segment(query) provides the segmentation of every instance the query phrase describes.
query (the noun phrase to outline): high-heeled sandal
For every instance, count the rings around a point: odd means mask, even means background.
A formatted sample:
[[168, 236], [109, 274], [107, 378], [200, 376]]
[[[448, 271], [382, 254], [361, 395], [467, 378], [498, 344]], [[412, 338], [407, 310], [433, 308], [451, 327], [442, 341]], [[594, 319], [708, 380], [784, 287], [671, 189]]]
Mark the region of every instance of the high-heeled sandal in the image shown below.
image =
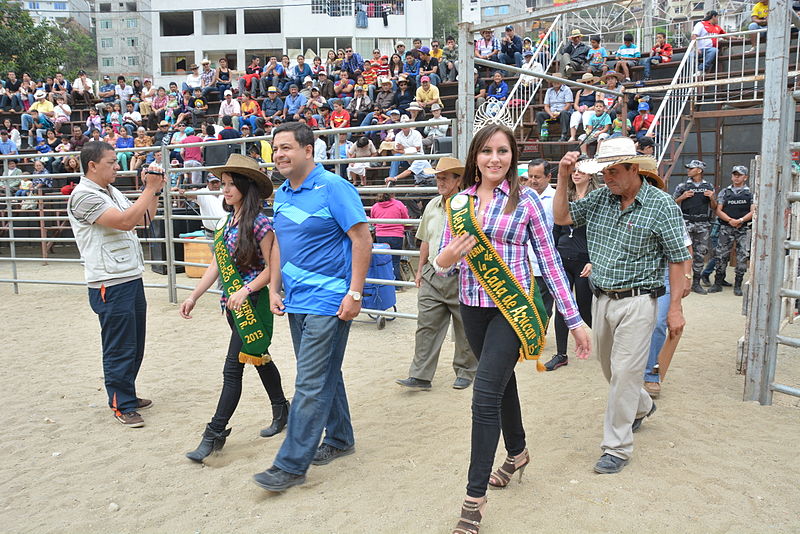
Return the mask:
[[480, 524], [482, 518], [483, 510], [488, 499], [484, 498], [482, 502], [477, 502], [466, 499], [462, 505], [461, 516], [456, 526], [451, 534], [479, 534]]
[[490, 475], [489, 481], [489, 485], [494, 488], [505, 488], [510, 482], [516, 472], [519, 472], [519, 483], [521, 483], [523, 473], [530, 461], [530, 456], [526, 448], [521, 455], [517, 455], [523, 460], [523, 464], [517, 465], [516, 458], [511, 456], [507, 457], [504, 463], [500, 468]]

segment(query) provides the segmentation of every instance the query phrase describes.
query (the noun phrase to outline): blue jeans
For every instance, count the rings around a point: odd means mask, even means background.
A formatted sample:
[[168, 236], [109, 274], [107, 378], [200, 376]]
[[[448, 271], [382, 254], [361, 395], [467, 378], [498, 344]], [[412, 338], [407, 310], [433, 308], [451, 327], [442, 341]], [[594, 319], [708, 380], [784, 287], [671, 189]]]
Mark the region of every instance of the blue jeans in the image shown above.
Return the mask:
[[640, 65], [644, 67], [644, 79], [649, 79], [651, 75], [652, 61], [656, 61], [658, 63], [662, 63], [662, 57], [657, 55], [655, 56], [645, 58], [641, 58]]
[[289, 313], [288, 317], [293, 344], [297, 361], [296, 387], [289, 414], [290, 424], [284, 441], [274, 461], [274, 465], [284, 471], [298, 475], [304, 474], [310, 465], [320, 443], [320, 439], [325, 431], [324, 443], [340, 449], [351, 448], [355, 442], [341, 369], [351, 322], [342, 321], [336, 316]]
[[658, 308], [655, 326], [651, 339], [650, 350], [644, 377], [645, 382], [660, 382], [659, 375], [655, 373], [655, 367], [658, 363], [658, 356], [665, 342], [667, 334], [667, 324], [666, 324], [670, 301], [670, 294], [669, 271], [667, 270], [665, 281], [666, 293], [658, 298], [657, 305]]
[[[432, 85], [437, 86], [441, 81], [441, 79], [438, 74], [434, 73], [427, 74], [427, 75], [430, 79], [431, 86]], [[417, 87], [421, 87], [421, 75], [418, 75], [416, 78]]]
[[106, 288], [103, 295], [101, 289], [88, 288], [91, 308], [98, 316], [100, 322], [103, 358], [104, 379], [110, 407], [122, 413], [135, 412], [138, 406], [135, 382], [144, 356], [146, 325], [146, 303], [142, 278]]
[[718, 53], [718, 49], [713, 47], [709, 47], [698, 51], [698, 60], [702, 62], [701, 70], [705, 72], [709, 72], [713, 67]]
[[13, 107], [14, 111], [21, 111], [23, 108], [22, 101], [18, 93], [9, 98], [7, 95], [3, 95], [0, 99], [0, 106], [3, 110], [8, 111], [8, 109]]
[[[403, 248], [403, 237], [391, 236], [376, 236], [375, 242], [380, 243], [384, 243], [389, 245], [391, 249], [400, 250]], [[394, 277], [395, 281], [402, 281], [402, 276], [400, 268], [400, 261], [401, 257], [397, 255], [391, 255]]]
[[396, 177], [401, 171], [401, 165], [404, 168], [409, 168], [409, 162], [400, 161], [394, 160], [396, 161], [391, 161], [390, 166], [390, 171], [389, 176]]
[[519, 52], [514, 52], [513, 56], [502, 52], [498, 56], [499, 62], [505, 64], [510, 65], [514, 64], [517, 68], [521, 68], [523, 61], [523, 55]]

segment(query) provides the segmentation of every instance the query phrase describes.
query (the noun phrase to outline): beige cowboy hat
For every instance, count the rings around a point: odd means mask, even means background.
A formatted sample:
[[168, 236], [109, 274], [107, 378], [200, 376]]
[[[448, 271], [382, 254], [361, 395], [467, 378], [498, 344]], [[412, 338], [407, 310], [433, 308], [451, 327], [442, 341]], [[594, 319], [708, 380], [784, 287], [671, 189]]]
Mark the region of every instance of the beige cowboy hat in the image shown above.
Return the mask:
[[590, 174], [596, 174], [602, 172], [605, 168], [615, 165], [625, 163], [637, 164], [639, 168], [639, 173], [647, 178], [652, 184], [660, 189], [664, 190], [664, 182], [658, 175], [657, 161], [653, 156], [637, 154], [634, 141], [626, 137], [606, 139], [600, 146], [594, 158], [578, 162], [576, 167], [579, 172]]
[[569, 36], [570, 38], [579, 37], [583, 37], [584, 35], [579, 29], [575, 29], [571, 31]]
[[606, 73], [599, 79], [603, 82], [605, 82], [611, 77], [615, 77], [620, 82], [624, 80], [624, 76], [622, 74], [615, 71], [610, 71]]
[[595, 83], [599, 79], [591, 73], [587, 72], [583, 74], [579, 80], [581, 83], [590, 84]]
[[424, 169], [422, 173], [429, 175], [433, 175], [445, 172], [451, 172], [459, 176], [463, 175], [465, 168], [461, 161], [456, 158], [450, 157], [444, 157], [439, 159], [435, 168], [429, 167]]
[[219, 177], [224, 173], [233, 173], [243, 175], [252, 180], [258, 185], [262, 198], [268, 198], [272, 195], [273, 189], [273, 185], [268, 177], [260, 171], [258, 162], [250, 157], [239, 154], [231, 154], [224, 166], [213, 167], [206, 170], [211, 173]]

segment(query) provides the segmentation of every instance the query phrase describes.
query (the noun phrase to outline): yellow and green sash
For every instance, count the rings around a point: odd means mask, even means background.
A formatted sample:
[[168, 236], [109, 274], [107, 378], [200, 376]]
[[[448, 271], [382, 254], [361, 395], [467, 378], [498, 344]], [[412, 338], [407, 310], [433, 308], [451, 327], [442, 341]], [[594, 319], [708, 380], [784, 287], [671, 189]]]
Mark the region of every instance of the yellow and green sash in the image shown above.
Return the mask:
[[508, 266], [498, 253], [480, 227], [475, 214], [473, 197], [462, 193], [456, 195], [447, 201], [448, 222], [453, 236], [457, 236], [467, 233], [474, 236], [478, 242], [466, 256], [465, 260], [478, 281], [513, 328], [521, 342], [520, 359], [537, 360], [537, 371], [543, 371], [544, 367], [538, 359], [545, 342], [545, 334], [548, 317], [538, 288], [535, 280], [531, 279], [531, 291], [527, 294], [519, 281], [512, 274]]
[[[269, 300], [265, 294], [258, 299], [257, 305], [253, 306], [250, 296], [247, 297], [239, 310], [231, 310], [238, 333], [243, 342], [243, 346], [239, 354], [239, 363], [263, 365], [271, 361], [271, 357], [268, 351], [271, 341], [273, 330], [273, 315], [269, 308]], [[219, 219], [215, 233], [214, 242], [214, 255], [216, 259], [225, 295], [229, 297], [244, 286], [243, 281], [231, 258], [224, 240], [224, 230], [233, 215]]]

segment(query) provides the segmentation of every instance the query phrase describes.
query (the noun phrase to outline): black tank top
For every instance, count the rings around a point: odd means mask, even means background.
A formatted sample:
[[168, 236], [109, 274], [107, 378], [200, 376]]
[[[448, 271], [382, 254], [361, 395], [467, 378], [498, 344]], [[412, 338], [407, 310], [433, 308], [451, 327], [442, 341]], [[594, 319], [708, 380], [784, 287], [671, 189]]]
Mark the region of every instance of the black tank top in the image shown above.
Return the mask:
[[224, 70], [224, 72], [221, 68], [219, 71], [219, 75], [218, 76], [221, 81], [229, 81], [230, 79], [230, 70], [228, 69]]

